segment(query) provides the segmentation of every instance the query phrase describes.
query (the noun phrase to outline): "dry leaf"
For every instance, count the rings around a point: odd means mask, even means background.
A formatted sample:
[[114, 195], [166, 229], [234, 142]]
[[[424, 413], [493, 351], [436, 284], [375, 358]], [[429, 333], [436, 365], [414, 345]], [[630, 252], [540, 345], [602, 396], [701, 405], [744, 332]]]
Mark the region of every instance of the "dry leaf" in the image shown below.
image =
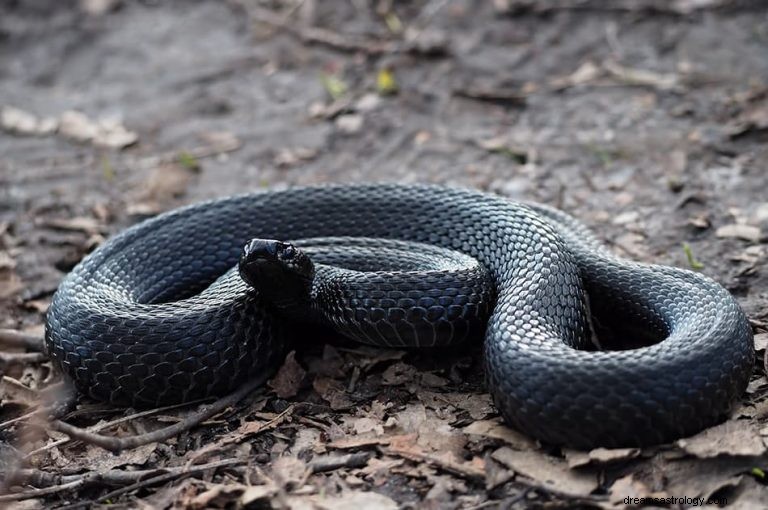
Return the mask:
[[173, 199], [184, 195], [195, 174], [193, 170], [183, 165], [176, 163], [167, 163], [159, 166], [152, 170], [143, 186], [141, 197], [143, 201], [152, 202], [165, 203]]
[[87, 464], [87, 468], [99, 472], [130, 465], [135, 466], [143, 466], [148, 462], [157, 449], [158, 443], [152, 443], [125, 450], [118, 455], [116, 455], [112, 452], [93, 445], [88, 445], [85, 450], [84, 458], [80, 459]]
[[355, 404], [349, 397], [343, 384], [337, 380], [326, 377], [317, 377], [312, 384], [314, 389], [323, 399], [327, 401], [332, 409], [336, 410], [349, 408]]
[[14, 107], [5, 106], [0, 109], [0, 128], [12, 133], [23, 135], [45, 135], [55, 132], [58, 126], [58, 121], [55, 119], [47, 118], [41, 119], [30, 113]]
[[284, 487], [295, 487], [304, 482], [308, 473], [308, 467], [305, 462], [295, 457], [281, 457], [274, 461], [272, 465], [272, 472], [276, 481]]
[[286, 357], [285, 361], [276, 374], [268, 383], [268, 384], [275, 392], [278, 397], [283, 398], [290, 398], [297, 395], [306, 372], [295, 359], [295, 351], [291, 351]]
[[393, 386], [405, 384], [410, 382], [414, 382], [418, 373], [417, 369], [411, 365], [402, 362], [398, 362], [388, 367], [382, 375], [382, 383], [385, 385], [391, 385]]
[[715, 233], [717, 237], [724, 238], [737, 238], [756, 243], [760, 241], [762, 237], [762, 233], [759, 227], [743, 224], [731, 224], [729, 225], [725, 225], [718, 228]]
[[622, 504], [627, 499], [642, 498], [649, 497], [651, 492], [645, 484], [637, 480], [635, 480], [632, 474], [631, 474], [618, 479], [614, 482], [609, 489], [610, 498], [610, 502], [615, 505]]
[[320, 510], [397, 510], [399, 507], [397, 503], [387, 496], [374, 492], [344, 492], [341, 496], [314, 496], [310, 498], [312, 507], [291, 507], [294, 508], [308, 508]]
[[754, 335], [754, 341], [755, 351], [758, 352], [766, 350], [766, 347], [768, 347], [768, 333], [759, 333]]
[[527, 477], [555, 491], [573, 496], [582, 497], [590, 494], [599, 486], [595, 475], [571, 470], [564, 461], [533, 451], [517, 451], [507, 447], [503, 447], [492, 453], [492, 458], [504, 464], [516, 473]]
[[520, 450], [536, 449], [536, 443], [527, 436], [505, 425], [498, 419], [479, 420], [462, 429], [465, 434], [476, 435], [495, 439], [499, 439], [507, 443], [515, 449]]
[[598, 448], [587, 452], [572, 450], [565, 450], [565, 454], [569, 467], [574, 468], [590, 465], [604, 465], [620, 461], [624, 461], [638, 457], [641, 451], [636, 448], [618, 448], [612, 449], [602, 448]]
[[745, 420], [729, 420], [722, 424], [707, 429], [698, 434], [688, 438], [678, 440], [677, 445], [686, 452], [699, 458], [713, 458], [721, 455], [726, 456], [758, 456], [766, 453], [766, 447], [760, 435], [758, 427], [755, 423]]

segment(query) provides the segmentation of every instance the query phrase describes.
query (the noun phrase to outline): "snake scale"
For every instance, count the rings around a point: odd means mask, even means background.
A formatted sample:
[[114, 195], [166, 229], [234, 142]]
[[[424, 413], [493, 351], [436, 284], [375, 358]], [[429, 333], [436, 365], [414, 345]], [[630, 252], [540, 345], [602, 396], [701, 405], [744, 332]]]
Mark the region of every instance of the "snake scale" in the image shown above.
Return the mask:
[[[261, 192], [210, 201], [174, 210], [133, 226], [102, 244], [67, 275], [55, 294], [46, 321], [46, 349], [65, 375], [89, 396], [115, 404], [145, 407], [175, 403], [230, 392], [247, 379], [276, 371], [291, 343], [291, 326], [297, 316], [333, 323], [341, 333], [366, 342], [388, 345], [439, 345], [483, 334], [487, 386], [502, 417], [510, 425], [546, 443], [582, 448], [649, 445], [687, 436], [716, 423], [729, 413], [748, 383], [754, 359], [752, 333], [744, 313], [726, 289], [701, 274], [677, 268], [631, 262], [609, 253], [577, 219], [544, 205], [517, 203], [481, 192], [426, 185], [373, 184], [324, 186]], [[609, 350], [595, 348], [594, 328], [609, 330], [621, 348]], [[334, 248], [342, 236], [352, 247]]]

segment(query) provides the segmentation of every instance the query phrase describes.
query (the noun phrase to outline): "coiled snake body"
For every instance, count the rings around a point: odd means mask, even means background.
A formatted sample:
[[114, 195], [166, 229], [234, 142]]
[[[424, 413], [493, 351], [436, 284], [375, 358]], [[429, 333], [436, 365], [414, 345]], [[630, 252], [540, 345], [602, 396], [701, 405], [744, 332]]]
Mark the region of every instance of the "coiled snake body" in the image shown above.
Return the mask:
[[[302, 315], [335, 325], [343, 334], [368, 342], [395, 345], [434, 345], [459, 340], [483, 331], [487, 384], [497, 407], [507, 423], [545, 442], [576, 447], [647, 445], [694, 433], [726, 416], [749, 381], [754, 356], [751, 330], [743, 312], [728, 292], [709, 278], [686, 270], [630, 262], [609, 254], [579, 222], [562, 212], [540, 205], [524, 205], [478, 192], [430, 186], [364, 185], [300, 188], [259, 193], [211, 201], [175, 210], [127, 229], [90, 254], [62, 281], [47, 316], [46, 346], [55, 363], [88, 395], [120, 405], [155, 406], [229, 392], [247, 379], [277, 369], [290, 341], [290, 322]], [[590, 315], [613, 332], [628, 350], [597, 351], [591, 338]], [[295, 242], [253, 241], [251, 237]]]

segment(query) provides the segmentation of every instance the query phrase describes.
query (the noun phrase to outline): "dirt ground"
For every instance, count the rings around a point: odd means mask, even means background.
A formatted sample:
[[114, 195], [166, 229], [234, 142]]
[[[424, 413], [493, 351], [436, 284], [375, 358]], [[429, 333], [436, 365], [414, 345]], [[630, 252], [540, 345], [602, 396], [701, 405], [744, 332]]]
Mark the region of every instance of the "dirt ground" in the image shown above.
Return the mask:
[[[0, 327], [40, 338], [46, 306], [63, 275], [106, 237], [139, 220], [186, 203], [257, 189], [329, 182], [431, 182], [470, 187], [557, 206], [583, 220], [618, 253], [637, 260], [698, 269], [735, 293], [755, 330], [758, 362], [744, 402], [731, 420], [684, 441], [653, 448], [575, 452], [542, 446], [501, 425], [484, 389], [478, 349], [440, 355], [370, 349], [332, 340], [329, 346], [314, 344], [291, 356], [268, 388], [172, 439], [116, 454], [72, 440], [33, 419], [17, 419], [37, 406], [40, 391], [57, 378], [41, 355], [5, 346], [0, 362], [0, 465], [7, 493], [0, 501], [14, 508], [69, 508], [76, 504], [121, 508], [423, 508], [624, 507], [629, 498], [658, 498], [650, 506], [683, 509], [702, 503], [741, 509], [768, 507], [768, 386], [762, 361], [768, 337], [768, 273], [765, 269], [768, 221], [768, 5], [761, 1], [694, 0], [601, 2], [584, 0], [266, 1], [0, 1]], [[180, 421], [195, 406], [140, 416], [102, 429], [103, 433], [126, 437]], [[85, 428], [136, 413], [84, 400], [64, 420]]]

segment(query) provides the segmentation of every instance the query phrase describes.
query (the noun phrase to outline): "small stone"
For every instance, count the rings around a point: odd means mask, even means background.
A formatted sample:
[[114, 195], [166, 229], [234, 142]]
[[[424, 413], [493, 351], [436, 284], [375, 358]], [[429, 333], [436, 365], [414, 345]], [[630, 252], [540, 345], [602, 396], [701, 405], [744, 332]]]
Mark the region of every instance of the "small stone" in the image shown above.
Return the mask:
[[362, 128], [364, 119], [362, 115], [354, 114], [345, 114], [337, 117], [335, 124], [338, 130], [343, 133], [349, 135], [358, 133]]

